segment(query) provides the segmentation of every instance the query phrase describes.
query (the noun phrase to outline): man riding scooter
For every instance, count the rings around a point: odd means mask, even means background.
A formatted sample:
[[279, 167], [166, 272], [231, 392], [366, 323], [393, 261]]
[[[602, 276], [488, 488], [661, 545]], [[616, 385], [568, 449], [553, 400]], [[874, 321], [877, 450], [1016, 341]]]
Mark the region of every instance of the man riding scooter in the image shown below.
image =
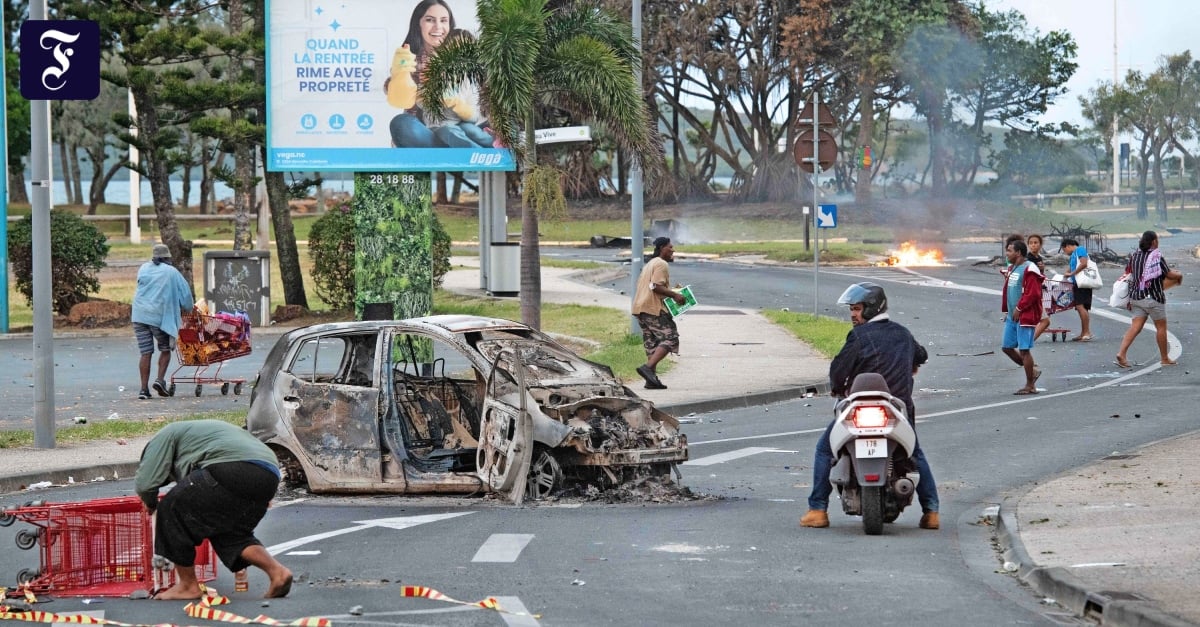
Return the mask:
[[[887, 300], [883, 288], [876, 284], [864, 282], [850, 285], [838, 299], [838, 304], [849, 306], [853, 327], [847, 336], [845, 344], [830, 366], [831, 393], [838, 398], [846, 396], [856, 376], [863, 373], [876, 372], [884, 378], [892, 395], [904, 401], [908, 420], [915, 427], [915, 407], [912, 400], [913, 376], [929, 355], [903, 325], [890, 320], [887, 310]], [[827, 511], [832, 488], [830, 477], [834, 459], [830, 443], [830, 434], [834, 425], [832, 421], [817, 443], [814, 462], [812, 491], [808, 499], [809, 509], [799, 522], [802, 527], [824, 528], [829, 526]], [[939, 529], [938, 498], [934, 478], [918, 441], [912, 458], [920, 475], [916, 490], [923, 513], [919, 525], [923, 529]]]

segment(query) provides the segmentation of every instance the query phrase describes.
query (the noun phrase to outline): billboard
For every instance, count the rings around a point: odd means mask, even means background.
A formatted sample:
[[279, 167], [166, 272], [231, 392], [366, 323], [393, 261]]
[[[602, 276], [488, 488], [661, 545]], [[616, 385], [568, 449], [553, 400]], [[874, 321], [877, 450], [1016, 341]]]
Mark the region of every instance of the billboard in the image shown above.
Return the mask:
[[420, 103], [415, 94], [424, 65], [448, 37], [476, 37], [479, 28], [473, 0], [344, 0], [335, 4], [309, 0], [267, 0], [267, 168], [272, 171], [515, 171], [515, 161], [510, 150], [497, 147], [479, 102], [479, 87], [466, 81], [438, 103]]

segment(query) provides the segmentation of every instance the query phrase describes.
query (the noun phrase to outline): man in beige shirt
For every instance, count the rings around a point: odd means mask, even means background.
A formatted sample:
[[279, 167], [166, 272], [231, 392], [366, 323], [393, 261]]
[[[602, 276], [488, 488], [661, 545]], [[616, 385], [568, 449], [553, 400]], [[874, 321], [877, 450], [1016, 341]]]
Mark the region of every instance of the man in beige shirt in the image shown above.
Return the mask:
[[664, 304], [665, 298], [672, 298], [681, 305], [686, 302], [685, 297], [670, 288], [670, 281], [667, 263], [673, 261], [674, 249], [670, 239], [666, 237], [655, 238], [653, 257], [645, 264], [638, 281], [632, 311], [642, 330], [644, 348], [647, 354], [647, 363], [635, 369], [646, 380], [645, 389], [667, 389], [657, 376], [655, 367], [669, 353], [679, 353], [679, 336], [676, 324]]

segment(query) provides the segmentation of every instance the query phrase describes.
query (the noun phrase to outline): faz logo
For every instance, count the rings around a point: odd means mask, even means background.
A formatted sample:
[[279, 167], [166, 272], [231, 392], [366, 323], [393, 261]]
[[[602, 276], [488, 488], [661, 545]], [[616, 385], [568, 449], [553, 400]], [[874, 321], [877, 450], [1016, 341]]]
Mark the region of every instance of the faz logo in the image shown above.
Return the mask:
[[500, 153], [492, 153], [472, 152], [469, 162], [473, 165], [495, 165], [501, 162], [502, 156]]
[[20, 56], [20, 92], [27, 100], [93, 100], [100, 94], [100, 36], [98, 24], [94, 21], [74, 20], [27, 20], [21, 25]]

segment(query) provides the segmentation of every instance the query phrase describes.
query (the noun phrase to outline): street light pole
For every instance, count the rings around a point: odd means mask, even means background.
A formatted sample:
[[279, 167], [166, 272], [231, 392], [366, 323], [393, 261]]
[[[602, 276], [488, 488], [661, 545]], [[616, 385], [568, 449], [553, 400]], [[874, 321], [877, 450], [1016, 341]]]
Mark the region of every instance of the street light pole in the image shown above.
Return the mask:
[[[632, 312], [633, 301], [636, 299], [637, 287], [643, 264], [644, 247], [643, 224], [643, 173], [639, 156], [634, 153], [630, 173], [631, 221], [630, 299]], [[642, 89], [642, 68], [640, 58], [642, 47], [642, 9], [641, 0], [632, 0], [632, 24], [634, 44], [640, 61], [633, 69], [639, 95]], [[636, 318], [631, 318], [631, 334], [641, 333]]]
[[[1117, 117], [1114, 112], [1112, 123], [1112, 174], [1113, 206], [1119, 206], [1120, 178], [1118, 124]], [[1113, 76], [1113, 89], [1116, 90], [1119, 78], [1118, 61], [1117, 24], [1117, 0], [1113, 0]]]
[[[51, 203], [50, 104], [48, 100], [32, 100], [30, 104], [31, 134], [31, 158], [32, 256], [34, 416], [34, 444], [36, 448], [55, 448], [55, 437], [53, 336], [50, 213]], [[32, 0], [29, 4], [29, 20], [46, 20], [47, 0]]]

